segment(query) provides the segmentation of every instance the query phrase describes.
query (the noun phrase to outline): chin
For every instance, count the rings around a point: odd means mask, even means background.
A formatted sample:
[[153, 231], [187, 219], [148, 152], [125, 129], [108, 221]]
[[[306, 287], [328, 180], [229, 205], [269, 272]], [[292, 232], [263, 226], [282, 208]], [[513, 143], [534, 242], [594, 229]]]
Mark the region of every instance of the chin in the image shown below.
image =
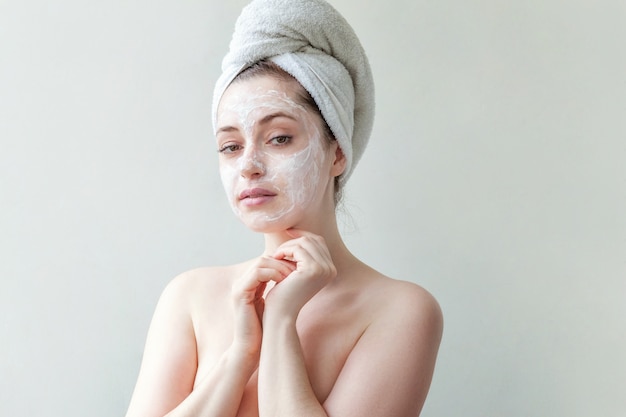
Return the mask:
[[295, 227], [295, 222], [291, 221], [285, 217], [281, 217], [274, 219], [261, 218], [257, 218], [251, 219], [243, 216], [239, 218], [247, 228], [254, 232], [267, 234], [281, 232], [293, 227]]
[[311, 212], [300, 205], [291, 204], [286, 207], [280, 207], [278, 210], [273, 207], [257, 208], [249, 209], [251, 208], [239, 207], [235, 212], [240, 221], [249, 229], [254, 232], [268, 234], [282, 232], [291, 228], [297, 228], [306, 224], [316, 216], [316, 212]]

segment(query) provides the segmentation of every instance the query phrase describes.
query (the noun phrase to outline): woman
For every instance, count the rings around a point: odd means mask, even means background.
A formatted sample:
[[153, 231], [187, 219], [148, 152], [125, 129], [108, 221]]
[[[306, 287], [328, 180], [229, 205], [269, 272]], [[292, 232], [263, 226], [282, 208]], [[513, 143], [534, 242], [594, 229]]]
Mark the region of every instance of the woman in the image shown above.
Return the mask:
[[161, 296], [149, 332], [141, 370], [127, 416], [357, 416], [406, 417], [419, 415], [429, 387], [442, 331], [442, 318], [438, 305], [431, 295], [415, 284], [388, 278], [359, 261], [344, 245], [337, 228], [335, 209], [341, 189], [362, 152], [370, 132], [373, 115], [373, 87], [367, 61], [358, 40], [343, 18], [325, 2], [318, 0], [262, 0], [251, 3], [240, 16], [215, 94], [214, 120], [222, 181], [234, 212], [250, 229], [265, 235], [265, 247], [262, 256], [237, 265], [199, 269], [182, 274], [170, 283]]

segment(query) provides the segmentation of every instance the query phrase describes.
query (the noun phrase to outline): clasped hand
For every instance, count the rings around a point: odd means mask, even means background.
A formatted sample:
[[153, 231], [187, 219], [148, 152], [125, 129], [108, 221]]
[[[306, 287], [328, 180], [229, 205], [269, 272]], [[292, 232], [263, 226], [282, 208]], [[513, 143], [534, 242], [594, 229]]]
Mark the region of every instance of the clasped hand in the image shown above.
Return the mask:
[[[303, 306], [336, 276], [337, 272], [324, 239], [312, 233], [290, 228], [287, 233], [293, 238], [279, 246], [273, 256], [264, 256], [257, 259], [233, 287], [232, 295], [235, 306], [235, 335], [234, 344], [248, 355], [258, 356], [261, 347], [263, 318], [266, 309], [274, 316], [295, 319]], [[274, 287], [264, 296], [268, 282], [274, 282]]]

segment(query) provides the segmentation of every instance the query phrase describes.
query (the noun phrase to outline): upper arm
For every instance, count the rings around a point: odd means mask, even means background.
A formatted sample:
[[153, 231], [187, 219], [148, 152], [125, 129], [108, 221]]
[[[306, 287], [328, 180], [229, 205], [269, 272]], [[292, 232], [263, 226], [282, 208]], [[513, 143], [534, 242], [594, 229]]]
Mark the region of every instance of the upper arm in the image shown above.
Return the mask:
[[435, 299], [428, 293], [419, 287], [408, 284], [394, 299], [380, 316], [376, 318], [366, 330], [350, 354], [324, 406], [329, 416], [413, 417], [419, 415], [430, 386], [442, 332], [443, 323], [441, 311]]
[[197, 357], [195, 336], [191, 316], [189, 312], [188, 299], [189, 292], [187, 286], [186, 277], [182, 275], [173, 280], [165, 289], [160, 298], [154, 313], [148, 334], [141, 367], [127, 416], [150, 416], [155, 415], [162, 416], [174, 408], [187, 397], [192, 390], [197, 368]]

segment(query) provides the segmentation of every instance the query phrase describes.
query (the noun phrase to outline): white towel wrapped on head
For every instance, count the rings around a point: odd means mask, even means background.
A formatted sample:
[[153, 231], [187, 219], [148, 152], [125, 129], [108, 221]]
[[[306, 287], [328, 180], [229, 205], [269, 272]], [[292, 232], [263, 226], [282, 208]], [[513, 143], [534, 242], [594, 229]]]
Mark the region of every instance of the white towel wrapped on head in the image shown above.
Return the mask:
[[244, 8], [237, 21], [229, 51], [222, 63], [222, 74], [216, 84], [213, 102], [213, 124], [215, 129], [217, 107], [226, 88], [239, 73], [256, 62], [266, 59], [272, 61], [295, 78], [312, 96], [339, 144], [347, 160], [346, 169], [339, 179], [341, 185], [345, 183], [362, 155], [371, 133], [374, 116], [374, 86], [370, 66], [359, 40], [350, 25], [331, 5], [322, 0], [254, 0]]

